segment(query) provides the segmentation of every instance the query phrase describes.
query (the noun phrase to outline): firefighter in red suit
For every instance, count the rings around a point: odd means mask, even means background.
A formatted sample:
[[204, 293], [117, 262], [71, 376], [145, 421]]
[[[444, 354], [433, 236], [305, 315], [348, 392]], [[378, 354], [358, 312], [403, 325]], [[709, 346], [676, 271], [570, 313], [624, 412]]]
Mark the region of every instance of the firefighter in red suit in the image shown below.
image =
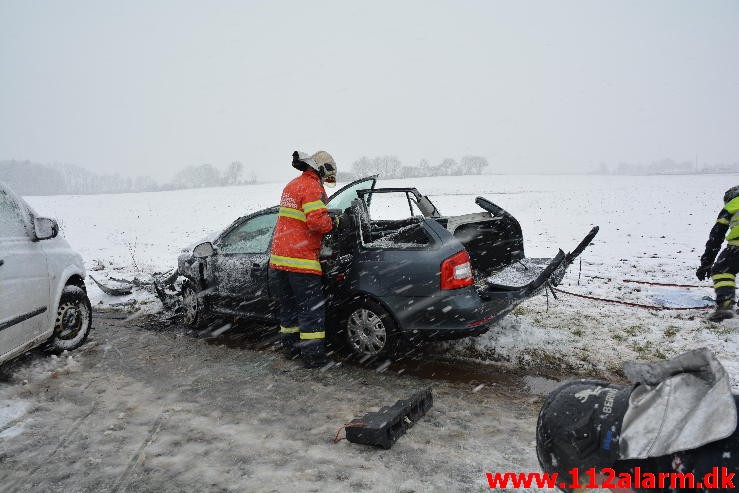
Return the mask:
[[331, 155], [322, 150], [311, 155], [294, 151], [292, 166], [303, 173], [287, 184], [282, 193], [277, 221], [271, 248], [269, 269], [270, 287], [280, 304], [279, 316], [283, 347], [289, 357], [302, 356], [305, 368], [323, 367], [328, 362], [325, 349], [325, 300], [322, 289], [322, 270], [318, 259], [323, 236], [334, 228], [326, 206], [327, 199], [324, 184], [331, 187], [336, 184], [336, 165]]

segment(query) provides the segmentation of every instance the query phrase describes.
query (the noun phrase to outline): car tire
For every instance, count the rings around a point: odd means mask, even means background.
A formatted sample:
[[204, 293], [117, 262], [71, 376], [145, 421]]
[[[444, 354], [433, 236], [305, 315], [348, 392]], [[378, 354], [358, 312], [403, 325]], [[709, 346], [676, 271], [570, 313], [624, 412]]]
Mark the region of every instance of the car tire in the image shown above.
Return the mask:
[[67, 350], [76, 349], [84, 343], [88, 336], [92, 326], [92, 311], [89, 299], [85, 290], [77, 286], [69, 285], [64, 287], [60, 299], [57, 309], [54, 324], [54, 334], [44, 347], [47, 352], [57, 354]]
[[202, 296], [199, 296], [197, 291], [191, 282], [186, 282], [182, 288], [183, 323], [193, 328], [200, 328], [204, 325], [205, 317], [205, 304]]
[[370, 357], [394, 357], [397, 351], [400, 343], [398, 327], [390, 313], [378, 303], [368, 299], [361, 299], [351, 304], [342, 325], [345, 333], [345, 340], [350, 350], [362, 359]]

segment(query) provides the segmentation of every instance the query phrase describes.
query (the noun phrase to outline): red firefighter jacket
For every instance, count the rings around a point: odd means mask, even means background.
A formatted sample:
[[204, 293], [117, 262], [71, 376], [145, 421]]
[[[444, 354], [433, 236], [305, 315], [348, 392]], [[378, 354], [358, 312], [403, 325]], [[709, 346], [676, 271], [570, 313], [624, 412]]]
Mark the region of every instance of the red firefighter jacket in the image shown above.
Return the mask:
[[276, 269], [321, 275], [322, 271], [318, 258], [323, 235], [330, 231], [333, 225], [325, 204], [327, 200], [324, 189], [317, 174], [312, 171], [304, 171], [302, 175], [289, 182], [283, 191], [270, 254], [270, 267]]

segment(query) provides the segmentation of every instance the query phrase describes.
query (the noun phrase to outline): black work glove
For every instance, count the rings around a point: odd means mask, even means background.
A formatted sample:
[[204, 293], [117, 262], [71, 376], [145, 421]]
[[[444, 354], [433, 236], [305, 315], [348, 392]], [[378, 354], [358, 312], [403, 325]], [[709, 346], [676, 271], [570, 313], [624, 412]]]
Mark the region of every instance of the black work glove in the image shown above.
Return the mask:
[[710, 264], [702, 264], [696, 271], [696, 277], [701, 281], [705, 280], [710, 274], [711, 269], [712, 265]]

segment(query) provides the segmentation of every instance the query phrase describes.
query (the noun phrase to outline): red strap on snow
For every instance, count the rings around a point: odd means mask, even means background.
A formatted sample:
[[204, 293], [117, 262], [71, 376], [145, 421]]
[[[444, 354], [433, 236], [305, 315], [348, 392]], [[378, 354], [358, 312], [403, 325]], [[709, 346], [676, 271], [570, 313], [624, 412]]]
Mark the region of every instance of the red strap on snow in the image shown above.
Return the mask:
[[[627, 283], [632, 283], [645, 285], [660, 286], [670, 287], [691, 288], [712, 288], [712, 286], [700, 285], [677, 284], [669, 283], [664, 283], [652, 282], [629, 279], [623, 279], [620, 281]], [[607, 277], [598, 276], [592, 275], [585, 275], [584, 277], [596, 279], [600, 279], [608, 281], [613, 281], [614, 279]]]
[[696, 310], [713, 308], [713, 305], [694, 307], [668, 307], [642, 304], [609, 299], [595, 297], [569, 292], [553, 286], [552, 287], [555, 291], [581, 298], [586, 299], [617, 304], [653, 310], [666, 310], [673, 311]]
[[623, 279], [623, 282], [657, 286], [675, 287], [686, 288], [710, 288], [713, 286], [692, 285], [678, 284], [662, 283], [641, 281], [629, 279]]

